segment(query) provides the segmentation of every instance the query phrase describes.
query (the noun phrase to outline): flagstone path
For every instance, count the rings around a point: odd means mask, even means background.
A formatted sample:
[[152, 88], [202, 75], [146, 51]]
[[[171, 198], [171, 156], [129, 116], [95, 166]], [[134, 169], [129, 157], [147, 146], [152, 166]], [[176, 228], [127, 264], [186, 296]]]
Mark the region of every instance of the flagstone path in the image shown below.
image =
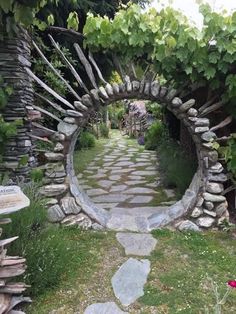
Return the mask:
[[163, 188], [160, 179], [157, 157], [155, 151], [147, 151], [134, 140], [130, 140], [121, 136], [122, 135], [116, 130], [104, 146], [104, 150], [95, 157], [93, 161], [89, 163], [84, 171], [78, 175], [78, 180], [80, 185], [86, 192], [92, 201], [98, 206], [109, 211], [112, 214], [106, 226], [110, 229], [120, 231], [136, 231], [147, 232], [149, 227], [148, 219], [155, 213], [160, 213], [160, 219], [168, 219], [167, 215], [168, 207], [176, 202], [176, 195], [174, 190]]
[[89, 305], [85, 310], [84, 314], [116, 314], [129, 313], [129, 306], [133, 304], [138, 298], [144, 295], [144, 287], [151, 269], [151, 264], [148, 258], [157, 244], [157, 240], [147, 233], [147, 219], [158, 211], [161, 216], [165, 216], [168, 206], [176, 202], [176, 195], [174, 190], [164, 189], [161, 184], [158, 168], [158, 164], [156, 152], [143, 150], [143, 147], [138, 146], [134, 140], [128, 140], [124, 138], [116, 131], [104, 147], [104, 151], [96, 156], [94, 160], [88, 164], [86, 169], [78, 176], [79, 183], [94, 203], [107, 210], [111, 213], [111, 217], [107, 225], [108, 228], [119, 231], [127, 230], [133, 232], [118, 232], [115, 237], [119, 243], [124, 249], [127, 259], [116, 271], [111, 280], [114, 296], [109, 302], [103, 303], [102, 302]]

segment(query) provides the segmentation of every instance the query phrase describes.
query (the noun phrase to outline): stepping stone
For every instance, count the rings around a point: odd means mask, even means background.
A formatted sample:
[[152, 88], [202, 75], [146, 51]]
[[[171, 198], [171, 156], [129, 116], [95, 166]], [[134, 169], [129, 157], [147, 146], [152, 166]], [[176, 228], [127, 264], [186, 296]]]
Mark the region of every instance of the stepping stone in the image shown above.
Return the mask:
[[139, 196], [135, 196], [130, 202], [131, 203], [141, 204], [150, 203], [148, 202], [152, 201], [153, 197], [152, 196], [140, 195]]
[[146, 181], [142, 180], [133, 181], [132, 179], [132, 181], [128, 181], [124, 182], [126, 184], [130, 186], [134, 185], [145, 184]]
[[157, 240], [150, 234], [129, 233], [117, 233], [116, 237], [120, 244], [124, 247], [126, 256], [127, 255], [148, 256], [150, 255], [153, 250], [154, 250], [157, 243]]
[[[119, 231], [123, 231], [142, 232], [147, 232], [149, 231], [148, 227], [148, 221], [147, 219], [151, 214], [146, 215], [142, 213], [136, 214], [132, 208], [122, 208], [114, 207], [116, 208], [112, 208], [110, 212], [111, 214], [110, 218], [107, 223], [107, 228], [112, 230]], [[128, 214], [126, 214], [126, 210], [129, 210]], [[116, 214], [116, 209], [118, 209], [117, 213]]]
[[115, 165], [115, 166], [126, 167], [133, 165], [133, 162], [127, 161], [119, 161], [121, 162], [117, 162]]
[[121, 170], [116, 169], [118, 170], [114, 169], [110, 172], [112, 173], [110, 174], [118, 174], [116, 173], [120, 174], [121, 172], [121, 174], [126, 173], [133, 171], [133, 169], [129, 168], [131, 169], [119, 169]]
[[125, 185], [119, 185], [111, 187], [110, 192], [119, 192], [123, 191], [128, 187]]
[[139, 162], [150, 162], [150, 160], [146, 158], [137, 158], [136, 161]]
[[140, 187], [132, 187], [134, 188], [130, 188], [125, 191], [124, 190], [124, 194], [154, 194], [158, 193], [154, 190], [150, 188]]
[[147, 167], [146, 170], [156, 170], [157, 171], [156, 167], [154, 166], [149, 166], [151, 167]]
[[94, 196], [101, 195], [109, 193], [108, 192], [104, 190], [99, 188], [100, 189], [93, 189], [87, 190], [87, 192], [88, 196]]
[[97, 182], [99, 186], [103, 187], [104, 188], [110, 188], [112, 186], [113, 182], [109, 180], [101, 180]]
[[113, 302], [109, 302], [105, 303], [99, 303], [93, 304], [87, 307], [84, 313], [85, 314], [128, 314], [128, 312], [125, 312], [121, 311], [117, 305]]
[[136, 175], [145, 176], [150, 176], [157, 175], [157, 171], [149, 170], [150, 171], [146, 170], [148, 171], [143, 170], [145, 171], [136, 171], [132, 174]]
[[93, 201], [96, 203], [103, 203], [107, 202], [110, 203], [123, 202], [127, 200], [130, 196], [126, 195], [123, 195], [119, 193], [120, 194], [113, 194], [101, 195], [93, 198]]
[[129, 175], [129, 179], [132, 180], [141, 180], [144, 178], [141, 176]]
[[119, 269], [115, 274], [112, 279], [112, 285], [115, 295], [120, 301], [124, 306], [128, 306], [136, 301], [140, 297], [144, 295], [144, 289], [143, 291], [144, 286], [147, 281], [147, 277], [150, 271], [150, 260], [138, 260], [133, 258], [129, 258]]
[[114, 181], [118, 181], [122, 178], [121, 177], [120, 175], [111, 175], [110, 177], [109, 175], [109, 180]]
[[158, 183], [156, 182], [152, 182], [154, 183], [150, 183], [146, 184], [146, 187], [157, 188], [158, 187]]
[[80, 179], [83, 177], [83, 174], [81, 173], [77, 175], [77, 178]]
[[[134, 167], [147, 167], [153, 165], [149, 162], [137, 162], [139, 163], [134, 163]], [[151, 170], [153, 170], [152, 168]]]
[[106, 174], [98, 174], [90, 176], [88, 178], [100, 179], [106, 177]]
[[100, 203], [96, 205], [99, 207], [105, 209], [112, 209], [116, 207], [119, 203]]

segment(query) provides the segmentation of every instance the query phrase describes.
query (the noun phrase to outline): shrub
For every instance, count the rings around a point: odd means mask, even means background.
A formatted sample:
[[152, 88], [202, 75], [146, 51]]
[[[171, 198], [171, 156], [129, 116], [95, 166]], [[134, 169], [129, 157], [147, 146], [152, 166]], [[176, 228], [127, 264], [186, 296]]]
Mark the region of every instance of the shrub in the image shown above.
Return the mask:
[[31, 176], [32, 181], [37, 182], [43, 181], [42, 180], [44, 176], [42, 169], [36, 168], [34, 169], [32, 169], [30, 173], [30, 178]]
[[163, 182], [165, 186], [172, 187], [176, 187], [180, 194], [182, 195], [188, 187], [192, 179], [197, 167], [196, 162], [189, 158], [183, 151], [179, 144], [173, 140], [168, 138], [164, 138], [158, 147], [158, 154], [160, 166], [160, 169], [163, 174]]
[[162, 122], [158, 120], [150, 126], [145, 135], [145, 149], [150, 150], [156, 150], [165, 132], [165, 128]]
[[100, 132], [101, 136], [105, 138], [109, 138], [109, 130], [108, 126], [104, 123], [101, 123], [99, 128], [100, 130]]
[[80, 149], [87, 149], [95, 146], [96, 142], [96, 139], [94, 135], [87, 131], [83, 131], [80, 135], [78, 142], [77, 148]]

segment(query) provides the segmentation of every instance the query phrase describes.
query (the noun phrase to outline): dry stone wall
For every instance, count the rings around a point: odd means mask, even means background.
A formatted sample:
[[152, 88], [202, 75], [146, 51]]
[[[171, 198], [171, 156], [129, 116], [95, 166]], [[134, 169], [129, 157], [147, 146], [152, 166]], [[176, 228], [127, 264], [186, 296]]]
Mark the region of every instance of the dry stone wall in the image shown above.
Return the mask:
[[224, 219], [228, 219], [227, 204], [226, 198], [222, 194], [224, 189], [223, 184], [227, 179], [222, 165], [218, 159], [218, 154], [213, 145], [216, 134], [210, 130], [210, 122], [208, 118], [201, 118], [196, 107], [194, 98], [184, 102], [178, 97], [176, 90], [162, 86], [156, 81], [132, 81], [127, 77], [123, 84], [107, 84], [103, 87], [91, 90], [89, 94], [84, 95], [81, 100], [74, 103], [75, 108], [79, 109], [84, 108], [83, 117], [73, 110], [68, 110], [68, 114], [58, 125], [57, 131], [52, 137], [55, 143], [54, 153], [45, 153], [47, 161], [45, 168], [46, 185], [41, 189], [42, 195], [48, 197], [48, 216], [50, 221], [69, 225], [76, 224], [86, 228], [102, 226], [106, 227], [109, 216], [108, 212], [99, 208], [91, 202], [79, 186], [73, 168], [73, 156], [74, 146], [78, 136], [80, 128], [89, 115], [90, 110], [97, 110], [102, 106], [106, 106], [120, 99], [145, 99], [157, 101], [168, 108], [179, 119], [183, 122], [191, 135], [195, 144], [198, 158], [198, 170], [189, 188], [181, 200], [173, 206], [167, 214], [164, 220], [160, 221], [158, 214], [150, 217], [149, 230], [168, 224], [174, 224], [181, 230], [190, 229], [197, 230], [219, 226]]

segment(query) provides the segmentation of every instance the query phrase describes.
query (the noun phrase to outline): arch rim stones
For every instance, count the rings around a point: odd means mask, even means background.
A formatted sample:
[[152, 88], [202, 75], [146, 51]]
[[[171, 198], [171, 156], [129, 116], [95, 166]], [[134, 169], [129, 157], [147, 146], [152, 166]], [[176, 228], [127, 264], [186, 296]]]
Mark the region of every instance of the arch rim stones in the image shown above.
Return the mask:
[[81, 102], [75, 102], [75, 107], [79, 110], [83, 109], [83, 117], [74, 111], [70, 111], [64, 119], [58, 124], [57, 131], [51, 138], [55, 143], [54, 152], [45, 154], [47, 162], [45, 166], [45, 183], [40, 192], [44, 196], [48, 198], [48, 217], [50, 222], [66, 225], [79, 225], [86, 229], [90, 228], [99, 229], [109, 227], [110, 213], [103, 209], [98, 208], [88, 197], [79, 185], [74, 171], [73, 162], [74, 147], [81, 128], [88, 118], [91, 109], [97, 110], [102, 106], [107, 106], [116, 101], [123, 99], [133, 98], [157, 101], [167, 107], [187, 128], [195, 144], [198, 161], [198, 168], [189, 187], [180, 201], [173, 205], [163, 217], [158, 217], [156, 213], [148, 218], [147, 231], [169, 225], [173, 226], [181, 230], [189, 229], [198, 231], [219, 226], [224, 220], [228, 220], [227, 202], [222, 193], [224, 189], [222, 184], [227, 180], [227, 176], [223, 173], [224, 169], [218, 158], [218, 154], [212, 144], [216, 137], [215, 133], [210, 131], [210, 122], [208, 118], [201, 118], [195, 106], [195, 99], [190, 99], [184, 102], [177, 96], [177, 91], [160, 85], [159, 81], [149, 82], [144, 80], [140, 81], [131, 81], [126, 76], [126, 82], [119, 84], [108, 84], [92, 90], [81, 98]]

